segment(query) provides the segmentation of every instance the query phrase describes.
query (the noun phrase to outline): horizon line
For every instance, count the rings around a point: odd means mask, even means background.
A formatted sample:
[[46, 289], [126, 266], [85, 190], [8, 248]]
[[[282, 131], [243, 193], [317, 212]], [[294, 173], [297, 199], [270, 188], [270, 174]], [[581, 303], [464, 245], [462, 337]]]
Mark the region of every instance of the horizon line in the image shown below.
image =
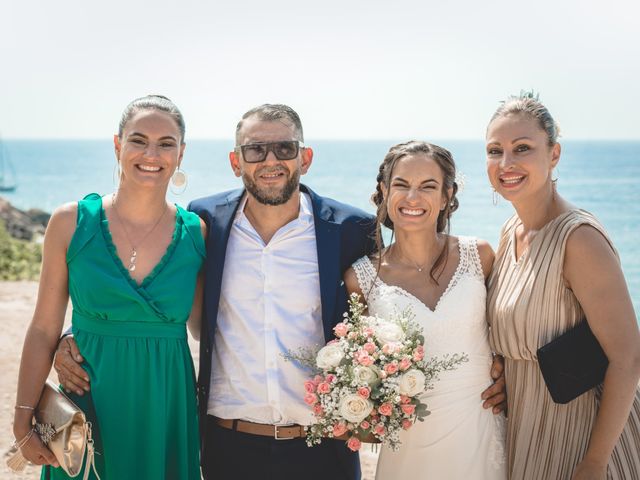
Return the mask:
[[[0, 142], [13, 141], [111, 141], [111, 138], [95, 137], [49, 137], [45, 136], [41, 137], [4, 137], [0, 136]], [[330, 141], [371, 142], [390, 142], [407, 141], [407, 139], [391, 138], [343, 137], [317, 137], [303, 142]], [[565, 141], [584, 141], [603, 142], [607, 141], [626, 142], [640, 142], [640, 137], [635, 138], [621, 137], [601, 137], [597, 138], [585, 137], [569, 137], [560, 139], [558, 143]], [[235, 142], [235, 138], [231, 137], [199, 137], [188, 137], [187, 142], [192, 141], [214, 141]], [[474, 142], [481, 142], [484, 140], [478, 138], [448, 137], [434, 137], [434, 140], [439, 141]], [[413, 137], [410, 139], [415, 139], [418, 137]]]

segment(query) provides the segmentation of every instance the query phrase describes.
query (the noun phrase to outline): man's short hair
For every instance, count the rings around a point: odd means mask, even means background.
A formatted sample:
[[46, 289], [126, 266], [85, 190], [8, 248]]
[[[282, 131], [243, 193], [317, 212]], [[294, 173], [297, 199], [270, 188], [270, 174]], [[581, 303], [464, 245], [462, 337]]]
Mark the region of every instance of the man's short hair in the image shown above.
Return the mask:
[[299, 115], [289, 106], [282, 104], [263, 104], [246, 112], [238, 123], [236, 129], [236, 145], [240, 145], [240, 132], [244, 122], [244, 120], [250, 117], [257, 116], [260, 121], [275, 121], [283, 119], [286, 119], [292, 123], [294, 127], [295, 140], [304, 141], [302, 124]]

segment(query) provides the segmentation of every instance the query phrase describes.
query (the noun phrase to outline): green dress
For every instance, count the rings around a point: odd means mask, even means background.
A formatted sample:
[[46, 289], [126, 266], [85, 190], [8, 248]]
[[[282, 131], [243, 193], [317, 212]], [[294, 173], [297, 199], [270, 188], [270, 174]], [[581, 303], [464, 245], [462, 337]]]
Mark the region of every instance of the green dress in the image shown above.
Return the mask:
[[[198, 430], [194, 368], [187, 341], [186, 323], [193, 301], [197, 275], [206, 253], [198, 216], [178, 207], [173, 238], [162, 259], [140, 285], [133, 280], [117, 255], [99, 194], [90, 194], [78, 203], [77, 226], [68, 250], [69, 291], [73, 306], [72, 331], [85, 361], [83, 365], [90, 378], [91, 392], [81, 397], [70, 395], [71, 399], [83, 409], [92, 423], [96, 450], [96, 466], [102, 480], [129, 479], [200, 479]], [[69, 478], [61, 468], [44, 467], [41, 478], [64, 479]]]

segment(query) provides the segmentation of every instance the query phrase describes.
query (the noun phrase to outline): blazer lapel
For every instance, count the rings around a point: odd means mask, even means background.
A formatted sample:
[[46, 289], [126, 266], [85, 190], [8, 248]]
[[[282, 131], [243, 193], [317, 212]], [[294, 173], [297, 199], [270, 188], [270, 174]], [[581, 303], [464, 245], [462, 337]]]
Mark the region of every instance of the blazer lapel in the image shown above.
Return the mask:
[[321, 298], [323, 329], [326, 342], [333, 338], [333, 329], [335, 322], [336, 295], [341, 279], [341, 274], [339, 266], [340, 250], [340, 225], [334, 222], [334, 213], [332, 209], [324, 204], [323, 200], [306, 186], [301, 185], [301, 191], [310, 195], [313, 207], [317, 250]]
[[213, 341], [216, 326], [226, 251], [232, 223], [244, 191], [239, 190], [233, 192], [226, 198], [227, 202], [216, 205], [210, 227], [210, 240], [207, 258], [207, 266], [205, 286], [205, 308], [209, 331], [209, 341]]

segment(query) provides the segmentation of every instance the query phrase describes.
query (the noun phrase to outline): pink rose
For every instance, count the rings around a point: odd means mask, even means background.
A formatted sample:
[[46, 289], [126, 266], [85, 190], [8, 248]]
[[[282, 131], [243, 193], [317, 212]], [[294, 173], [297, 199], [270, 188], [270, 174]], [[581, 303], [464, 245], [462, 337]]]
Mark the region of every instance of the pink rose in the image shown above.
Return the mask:
[[413, 426], [413, 422], [409, 419], [403, 419], [402, 422], [402, 428], [406, 430], [407, 430]]
[[347, 447], [354, 452], [359, 450], [361, 447], [361, 442], [358, 438], [354, 437], [352, 437], [348, 440], [347, 445]]
[[375, 434], [382, 436], [383, 435], [387, 432], [386, 431], [384, 424], [380, 423], [374, 427], [374, 430]]
[[358, 395], [366, 399], [368, 399], [370, 395], [370, 388], [366, 387], [359, 387], [357, 391]]
[[322, 376], [318, 375], [316, 375], [312, 381], [312, 383], [316, 386], [320, 384], [323, 380]]
[[383, 353], [387, 355], [391, 354], [394, 350], [394, 348], [392, 344], [384, 344], [382, 348]]
[[365, 430], [370, 428], [370, 424], [366, 420], [361, 422], [360, 427]]
[[402, 404], [401, 407], [402, 412], [407, 415], [413, 415], [415, 411], [415, 405], [411, 404]]
[[349, 332], [347, 336], [347, 337], [349, 340], [353, 340], [357, 338], [357, 333], [355, 332]]
[[323, 382], [319, 384], [317, 388], [318, 393], [322, 394], [326, 394], [330, 392], [331, 390], [331, 386], [330, 384], [326, 382]]
[[335, 382], [337, 377], [333, 374], [329, 374], [325, 377], [325, 381], [328, 383], [333, 383]]
[[398, 370], [398, 364], [395, 360], [394, 362], [387, 364], [384, 367], [384, 371], [388, 374], [390, 375], [396, 373]]
[[347, 324], [340, 322], [333, 329], [334, 332], [337, 337], [341, 337], [345, 336], [348, 332], [349, 328]]
[[374, 330], [370, 327], [368, 327], [363, 330], [363, 335], [366, 337], [373, 337], [374, 333]]
[[411, 401], [410, 397], [409, 397], [405, 395], [401, 395], [400, 398], [400, 403], [404, 405], [410, 403]]
[[316, 403], [318, 404], [313, 405], [313, 411], [316, 416], [321, 416], [324, 412], [324, 410], [321, 404], [320, 403]]
[[316, 394], [312, 393], [306, 393], [304, 397], [304, 402], [309, 405], [312, 406], [318, 402], [318, 398]]
[[342, 435], [347, 432], [347, 427], [345, 423], [343, 422], [337, 422], [333, 427], [333, 434], [336, 438]]
[[384, 403], [378, 407], [378, 411], [381, 415], [386, 416], [390, 416], [393, 410], [393, 408], [392, 404], [388, 403]]
[[420, 345], [414, 349], [413, 352], [413, 357], [414, 361], [421, 361], [424, 357], [424, 346]]
[[373, 358], [365, 351], [363, 350], [358, 350], [355, 354], [355, 361], [360, 364], [364, 366], [371, 366], [374, 362]]
[[316, 385], [311, 381], [305, 381], [304, 384], [305, 392], [308, 393], [315, 393], [316, 387]]
[[375, 343], [371, 342], [368, 342], [363, 345], [363, 348], [367, 353], [372, 354], [375, 352], [376, 348], [376, 347]]
[[410, 359], [406, 357], [400, 361], [399, 366], [400, 370], [405, 371], [411, 367], [412, 363]]

